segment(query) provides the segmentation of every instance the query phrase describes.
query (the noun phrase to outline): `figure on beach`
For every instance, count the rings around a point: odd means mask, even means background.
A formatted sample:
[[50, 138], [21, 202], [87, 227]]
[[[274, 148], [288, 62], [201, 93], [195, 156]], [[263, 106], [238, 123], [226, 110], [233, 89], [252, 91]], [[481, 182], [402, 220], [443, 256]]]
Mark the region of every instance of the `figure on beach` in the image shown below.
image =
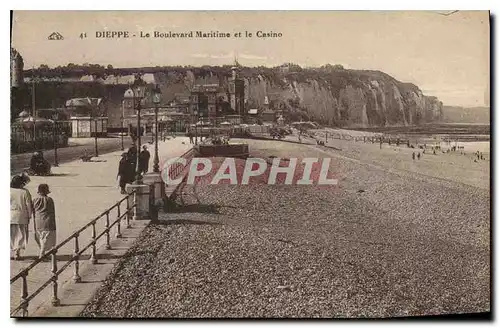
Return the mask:
[[420, 151], [417, 155], [417, 159], [419, 160], [421, 156]]
[[413, 152], [412, 155], [412, 159], [415, 160], [415, 152]]
[[25, 250], [29, 236], [28, 229], [30, 220], [33, 215], [33, 205], [30, 192], [24, 188], [29, 181], [21, 175], [17, 175], [12, 178], [10, 188], [10, 204], [11, 224], [10, 239], [11, 249], [14, 253], [14, 260], [18, 260], [21, 259], [21, 251]]
[[35, 218], [34, 222], [35, 240], [39, 247], [39, 258], [43, 257], [46, 252], [56, 246], [56, 230], [55, 207], [53, 199], [48, 196], [50, 192], [48, 184], [40, 184], [38, 187], [38, 196], [33, 201], [33, 203]]

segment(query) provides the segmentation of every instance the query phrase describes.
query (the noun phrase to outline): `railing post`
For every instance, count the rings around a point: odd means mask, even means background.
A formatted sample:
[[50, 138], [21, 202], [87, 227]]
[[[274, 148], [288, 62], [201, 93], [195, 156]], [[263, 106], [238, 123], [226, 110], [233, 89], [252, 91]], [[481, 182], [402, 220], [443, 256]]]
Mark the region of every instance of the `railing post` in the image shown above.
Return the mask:
[[119, 203], [117, 207], [117, 229], [116, 238], [120, 238], [122, 237], [121, 232], [121, 213], [120, 209], [121, 203]]
[[136, 219], [140, 216], [138, 216], [139, 213], [138, 202], [137, 189], [134, 193], [134, 215]]
[[56, 254], [57, 256], [57, 251], [54, 251], [51, 256], [52, 256], [52, 272], [53, 278], [52, 276], [53, 284], [53, 293], [51, 302], [53, 306], [58, 306], [60, 305], [60, 301], [58, 298], [58, 284], [57, 279], [58, 281], [57, 270], [57, 259]]
[[130, 215], [131, 217], [130, 208], [130, 195], [127, 195], [126, 202], [126, 209], [127, 213], [126, 218], [126, 228], [130, 228], [131, 227], [130, 222]]
[[106, 244], [105, 248], [108, 250], [111, 249], [110, 242], [110, 229], [109, 216], [109, 212], [106, 212], [106, 219], [105, 223], [106, 235]]
[[90, 259], [92, 264], [96, 264], [97, 263], [96, 248], [96, 237], [95, 222], [93, 222], [92, 225], [92, 242], [91, 257]]
[[78, 254], [80, 250], [79, 249], [79, 242], [78, 240], [79, 234], [76, 234], [75, 237], [74, 252], [74, 256], [76, 257], [75, 261], [74, 270], [73, 280], [76, 284], [77, 283], [81, 282], [81, 278], [79, 274], [79, 256]]
[[27, 299], [28, 297], [27, 275], [28, 273], [26, 272], [22, 277], [22, 294], [21, 298], [22, 306], [22, 315], [23, 317], [28, 316], [28, 309], [29, 303]]

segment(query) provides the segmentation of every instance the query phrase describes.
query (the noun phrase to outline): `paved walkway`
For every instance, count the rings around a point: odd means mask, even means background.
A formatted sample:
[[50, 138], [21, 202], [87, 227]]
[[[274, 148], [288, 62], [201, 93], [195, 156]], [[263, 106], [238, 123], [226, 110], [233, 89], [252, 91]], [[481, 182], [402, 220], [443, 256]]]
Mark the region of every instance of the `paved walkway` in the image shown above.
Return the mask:
[[[69, 147], [58, 148], [58, 160], [59, 164], [66, 163], [80, 158], [85, 150], [90, 156], [95, 154], [95, 138], [69, 138]], [[27, 169], [33, 152], [27, 152], [29, 153], [15, 154], [11, 154], [10, 160], [11, 164], [11, 174], [19, 173]], [[115, 151], [121, 149], [121, 138], [98, 138], [98, 151], [99, 155]], [[53, 148], [48, 150], [43, 150], [44, 157], [53, 165], [55, 161], [54, 152]], [[130, 137], [124, 137], [124, 147], [128, 147], [131, 144]]]
[[[37, 186], [41, 183], [47, 183], [51, 190], [51, 197], [55, 200], [57, 227], [57, 238], [58, 242], [62, 241], [75, 231], [96, 217], [123, 197], [120, 193], [116, 177], [121, 150], [98, 156], [99, 162], [92, 162], [72, 161], [53, 168], [54, 176], [44, 177], [31, 177], [31, 181], [27, 188], [35, 198]], [[168, 157], [179, 156], [191, 148], [187, 137], [179, 137], [159, 143], [160, 164]], [[33, 237], [33, 228], [30, 224], [30, 234], [28, 247], [24, 254], [24, 260], [18, 261], [10, 261], [11, 267], [11, 277], [30, 264], [37, 257], [38, 249]], [[50, 277], [50, 263], [44, 263], [37, 266], [28, 277], [28, 293], [33, 292]], [[11, 309], [15, 308], [19, 303], [21, 295], [21, 280], [11, 286]], [[73, 251], [74, 243], [70, 242], [67, 247], [63, 247], [58, 255], [59, 268], [66, 262]], [[90, 230], [82, 234], [80, 240], [80, 248], [85, 247], [90, 238]], [[30, 310], [48, 298], [42, 293], [39, 297], [35, 298], [30, 305]], [[73, 264], [62, 274], [60, 282], [71, 277]], [[152, 171], [153, 165], [154, 146], [146, 143], [151, 154], [149, 170]], [[96, 225], [98, 234], [102, 231], [104, 224], [104, 219], [100, 225]], [[116, 220], [116, 209], [110, 215], [110, 221]], [[98, 247], [104, 243], [104, 237], [98, 244]], [[50, 285], [45, 291], [50, 293]]]

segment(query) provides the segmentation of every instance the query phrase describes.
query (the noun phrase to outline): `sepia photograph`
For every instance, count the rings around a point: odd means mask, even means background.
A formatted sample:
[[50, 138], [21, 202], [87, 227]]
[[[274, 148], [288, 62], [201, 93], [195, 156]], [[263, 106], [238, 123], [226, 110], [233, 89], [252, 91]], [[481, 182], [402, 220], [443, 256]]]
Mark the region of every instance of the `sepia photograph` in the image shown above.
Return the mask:
[[491, 319], [491, 140], [490, 35], [492, 16], [488, 10], [398, 11], [39, 11], [11, 10], [10, 73], [10, 317], [18, 321], [28, 318], [133, 319]]

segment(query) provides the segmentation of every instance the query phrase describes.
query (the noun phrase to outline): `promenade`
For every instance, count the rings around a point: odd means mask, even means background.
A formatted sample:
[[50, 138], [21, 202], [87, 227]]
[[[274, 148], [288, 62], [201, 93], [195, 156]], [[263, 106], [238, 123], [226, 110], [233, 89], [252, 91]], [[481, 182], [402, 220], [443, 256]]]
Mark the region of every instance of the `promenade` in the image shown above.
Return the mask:
[[[57, 152], [58, 154], [58, 160], [59, 164], [68, 162], [79, 159], [85, 151], [90, 155], [95, 155], [95, 138], [70, 138], [68, 147], [58, 148]], [[21, 172], [29, 167], [29, 162], [33, 152], [26, 152], [28, 153], [12, 154], [10, 159], [11, 163], [11, 174], [16, 174]], [[98, 154], [104, 154], [121, 149], [121, 138], [98, 138]], [[54, 149], [43, 150], [44, 157], [53, 165], [55, 161]], [[124, 137], [124, 147], [126, 148], [131, 144], [130, 137]]]
[[[58, 242], [62, 241], [75, 231], [96, 217], [125, 196], [120, 194], [117, 177], [118, 165], [122, 151], [118, 150], [113, 152], [101, 155], [92, 162], [83, 162], [79, 160], [70, 161], [53, 168], [54, 176], [42, 177], [34, 176], [26, 187], [35, 198], [37, 187], [40, 183], [46, 183], [50, 186], [51, 196], [54, 200], [56, 209], [57, 235]], [[179, 156], [190, 149], [189, 139], [185, 137], [175, 137], [177, 138], [159, 142], [159, 149], [160, 163], [169, 157]], [[33, 226], [31, 222], [28, 246], [21, 261], [10, 261], [11, 269], [11, 277], [29, 265], [38, 256], [38, 247], [34, 240]], [[40, 264], [30, 271], [28, 278], [29, 294], [35, 290], [50, 278], [50, 262]], [[15, 284], [11, 285], [11, 309], [15, 308], [20, 302], [22, 286], [20, 279]], [[73, 243], [68, 243], [58, 254], [58, 268], [69, 259], [73, 252]], [[42, 302], [47, 300], [51, 288], [50, 286], [30, 303], [30, 313]], [[72, 276], [72, 265], [60, 276], [59, 283], [61, 284]], [[82, 233], [80, 239], [80, 247], [85, 246], [90, 240], [90, 229], [86, 233]], [[149, 171], [153, 171], [154, 145], [146, 143], [151, 154]], [[110, 220], [116, 220], [116, 210], [110, 213]], [[98, 233], [104, 228], [104, 221], [100, 225], [96, 225]], [[103, 237], [97, 245], [99, 247], [105, 242]], [[130, 142], [125, 144], [125, 147], [129, 146]], [[114, 229], [112, 235], [114, 239]]]

